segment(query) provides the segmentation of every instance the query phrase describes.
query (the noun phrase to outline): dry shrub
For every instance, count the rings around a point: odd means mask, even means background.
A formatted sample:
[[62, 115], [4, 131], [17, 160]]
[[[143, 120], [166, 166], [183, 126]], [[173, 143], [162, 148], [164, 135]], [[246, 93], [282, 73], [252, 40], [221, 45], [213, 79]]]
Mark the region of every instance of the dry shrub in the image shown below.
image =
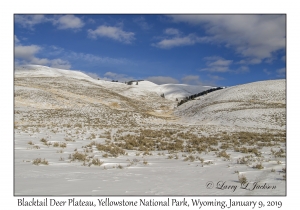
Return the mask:
[[101, 161], [99, 160], [101, 159], [95, 158], [92, 160], [92, 164], [98, 166], [100, 166], [105, 162]]
[[245, 175], [243, 173], [242, 175], [238, 175], [238, 178], [241, 185], [243, 185], [247, 183], [247, 179]]
[[44, 157], [43, 161], [41, 158], [37, 158], [33, 160], [33, 164], [36, 165], [42, 164], [47, 165], [48, 165], [48, 161], [47, 160], [46, 161]]
[[81, 153], [76, 151], [76, 152], [71, 155], [71, 160], [74, 161], [76, 160], [81, 161], [85, 161], [88, 155], [85, 153]]
[[226, 160], [230, 160], [230, 154], [227, 154], [225, 150], [224, 150], [220, 152], [215, 153], [217, 154], [217, 157], [221, 157], [225, 159]]
[[264, 167], [263, 168], [262, 163], [258, 163], [260, 164], [257, 164], [253, 167], [259, 169], [263, 169]]

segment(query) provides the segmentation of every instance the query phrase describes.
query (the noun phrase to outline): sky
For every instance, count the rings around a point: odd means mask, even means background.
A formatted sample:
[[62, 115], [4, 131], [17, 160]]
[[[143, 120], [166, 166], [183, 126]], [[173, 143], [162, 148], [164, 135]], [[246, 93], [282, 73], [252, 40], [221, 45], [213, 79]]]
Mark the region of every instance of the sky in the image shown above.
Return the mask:
[[175, 83], [180, 83], [196, 85], [232, 86], [257, 81], [275, 79], [282, 79], [286, 77], [286, 15], [169, 15], [136, 15], [104, 15], [63, 14], [47, 15], [19, 15], [14, 15], [14, 55], [15, 65], [35, 64], [64, 69], [79, 70], [93, 77], [108, 80], [117, 80], [121, 82], [137, 79], [145, 79], [158, 84]]

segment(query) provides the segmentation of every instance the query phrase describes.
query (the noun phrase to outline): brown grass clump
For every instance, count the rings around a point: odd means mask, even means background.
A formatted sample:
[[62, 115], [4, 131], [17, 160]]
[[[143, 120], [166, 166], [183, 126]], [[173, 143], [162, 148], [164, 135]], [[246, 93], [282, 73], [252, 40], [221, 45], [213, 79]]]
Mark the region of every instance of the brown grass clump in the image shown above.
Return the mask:
[[185, 159], [184, 157], [184, 161], [190, 161], [191, 162], [195, 161], [196, 158], [192, 155], [187, 156]]
[[264, 168], [260, 162], [259, 164], [255, 165], [254, 168], [261, 169], [263, 169]]
[[94, 158], [92, 161], [92, 164], [97, 166], [101, 166], [104, 162], [99, 160], [98, 158]]
[[116, 168], [121, 169], [125, 168], [123, 166], [119, 164]]
[[81, 153], [76, 151], [76, 152], [71, 155], [71, 160], [74, 161], [76, 160], [81, 161], [85, 161], [86, 160], [88, 155], [85, 153]]
[[249, 148], [243, 147], [239, 148], [235, 147], [234, 149], [236, 152], [247, 153], [252, 153], [256, 155], [258, 157], [262, 156], [261, 155], [261, 151], [260, 153], [257, 148], [251, 147], [253, 148]]
[[145, 156], [148, 155], [152, 155], [152, 153], [148, 151], [146, 151], [142, 154]]
[[66, 148], [67, 144], [65, 142], [61, 142], [59, 146], [63, 148]]
[[43, 138], [39, 141], [43, 142], [43, 144], [49, 147], [51, 144], [52, 146], [51, 142], [47, 142], [49, 141], [44, 138]]
[[43, 137], [40, 141], [44, 143], [47, 143], [47, 140], [44, 138]]
[[247, 157], [241, 157], [243, 158], [238, 158], [237, 160], [237, 164], [248, 164], [249, 163], [249, 159], [245, 158]]
[[282, 148], [278, 151], [276, 151], [271, 148], [271, 152], [273, 156], [274, 155], [275, 158], [280, 157], [285, 157], [285, 152]]
[[35, 165], [41, 165], [39, 164], [48, 165], [49, 164], [47, 160], [43, 159], [43, 161], [41, 158], [38, 158], [34, 159], [32, 163]]
[[53, 145], [53, 147], [59, 147], [59, 143], [58, 142], [54, 142]]
[[63, 139], [66, 141], [75, 142], [75, 140], [70, 139], [72, 138], [67, 137]]
[[173, 159], [173, 155], [170, 155], [166, 158], [169, 159]]
[[146, 159], [144, 159], [143, 162], [144, 165], [147, 165], [148, 163]]
[[64, 148], [68, 145], [64, 142], [59, 142], [61, 143], [57, 142], [54, 142], [53, 145], [53, 147], [60, 147]]
[[116, 157], [120, 156], [118, 155], [123, 155], [127, 154], [124, 152], [126, 151], [121, 148], [111, 143], [111, 144], [108, 145], [96, 144], [96, 148], [100, 151], [103, 151], [111, 154], [111, 156]]
[[224, 150], [220, 152], [215, 153], [217, 154], [217, 157], [221, 157], [225, 159], [226, 160], [230, 160], [230, 154], [227, 154], [225, 150]]
[[238, 178], [241, 185], [243, 185], [247, 183], [247, 179], [245, 175], [243, 173], [242, 175], [238, 175]]

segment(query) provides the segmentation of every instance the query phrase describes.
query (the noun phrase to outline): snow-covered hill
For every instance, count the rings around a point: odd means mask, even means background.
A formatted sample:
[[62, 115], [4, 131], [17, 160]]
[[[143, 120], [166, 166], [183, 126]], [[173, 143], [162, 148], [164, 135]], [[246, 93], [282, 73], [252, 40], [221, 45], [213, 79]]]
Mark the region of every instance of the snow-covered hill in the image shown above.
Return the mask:
[[[162, 85], [150, 85], [148, 86], [152, 88], [152, 91], [154, 91], [158, 93], [159, 94], [164, 94], [165, 98], [175, 101], [177, 99], [179, 101], [185, 98], [185, 97], [193, 95], [201, 92], [208, 89], [213, 88], [212, 86], [201, 86], [182, 84], [164, 84]], [[138, 83], [142, 85], [145, 83], [149, 84], [149, 81], [145, 81]]]
[[[285, 154], [285, 80], [264, 81], [232, 87], [216, 91], [187, 102], [178, 107], [175, 99], [197, 93], [210, 88], [177, 84], [158, 85], [148, 81], [142, 81], [131, 85], [115, 82], [96, 80], [81, 72], [38, 66], [25, 66], [15, 69], [14, 88], [14, 102], [15, 195], [149, 195], [285, 195]], [[251, 187], [255, 182], [260, 185], [277, 186], [272, 190], [247, 190], [240, 188], [239, 177], [245, 175]], [[220, 181], [237, 188], [224, 190], [213, 188], [208, 190], [206, 186], [209, 181], [217, 186]], [[162, 92], [166, 98], [161, 97]]]
[[204, 96], [199, 97], [182, 105], [175, 111], [175, 115], [181, 117], [184, 122], [195, 124], [233, 125], [248, 127], [261, 127], [268, 128], [285, 129], [286, 95], [285, 80], [271, 80], [269, 81], [254, 82], [248, 84], [240, 85], [216, 91]]
[[37, 65], [26, 65], [22, 66], [16, 66], [15, 71], [15, 76], [18, 77], [63, 77], [61, 76], [72, 78], [81, 79], [85, 79], [89, 80], [92, 79], [92, 78], [85, 74], [79, 71], [67, 70], [60, 69]]
[[131, 85], [127, 85], [131, 88], [129, 88], [123, 83], [106, 81], [94, 79], [80, 71], [66, 70], [37, 65], [25, 65], [23, 66], [17, 66], [15, 69], [15, 73], [16, 77], [60, 77], [71, 78], [75, 79], [86, 80], [93, 83], [104, 86], [121, 91], [125, 88], [129, 93], [124, 92], [122, 93], [129, 96], [133, 94], [139, 95], [143, 95], [143, 92], [153, 92], [159, 95], [164, 94], [165, 98], [174, 101], [177, 99], [180, 100], [186, 97], [203, 91], [213, 87], [207, 86], [201, 86], [182, 84], [170, 84], [158, 85], [152, 82], [148, 81], [139, 81], [137, 86], [135, 82]]

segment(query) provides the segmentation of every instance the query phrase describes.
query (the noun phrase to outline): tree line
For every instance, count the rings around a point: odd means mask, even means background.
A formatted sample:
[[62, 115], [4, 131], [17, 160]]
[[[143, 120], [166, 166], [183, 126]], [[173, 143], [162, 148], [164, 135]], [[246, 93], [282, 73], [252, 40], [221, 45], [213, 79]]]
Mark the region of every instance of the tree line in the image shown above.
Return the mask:
[[128, 85], [133, 85], [134, 82], [136, 86], [137, 84], [138, 86], [138, 82], [143, 81], [145, 80], [132, 80], [134, 81], [129, 81], [124, 83]]
[[[216, 88], [212, 88], [201, 92], [190, 96], [188, 96], [184, 99], [179, 102], [178, 102], [177, 107], [183, 104], [184, 103], [188, 102], [186, 101], [194, 100], [194, 98], [204, 95], [206, 95], [208, 93], [218, 90], [223, 89], [222, 87], [218, 87]], [[177, 98], [176, 101], [178, 101], [178, 100]]]

